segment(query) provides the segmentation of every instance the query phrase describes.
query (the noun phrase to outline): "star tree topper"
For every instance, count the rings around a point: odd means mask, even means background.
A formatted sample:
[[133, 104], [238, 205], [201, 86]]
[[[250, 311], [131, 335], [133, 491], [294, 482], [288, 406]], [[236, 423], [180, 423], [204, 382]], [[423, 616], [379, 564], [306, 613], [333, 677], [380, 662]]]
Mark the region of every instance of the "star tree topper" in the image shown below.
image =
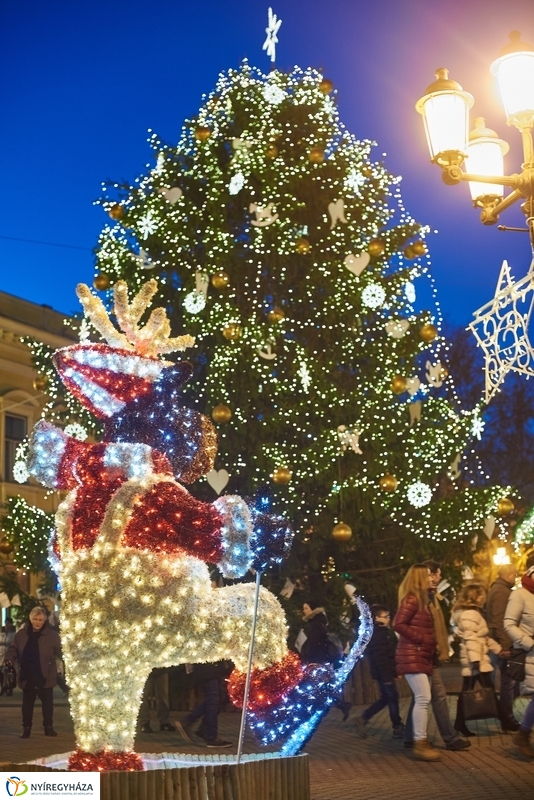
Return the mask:
[[262, 48], [274, 64], [276, 57], [276, 46], [279, 41], [277, 35], [278, 32], [282, 23], [282, 20], [277, 18], [276, 14], [273, 13], [272, 8], [269, 7], [268, 12], [268, 25], [265, 31], [267, 36]]
[[494, 298], [474, 313], [475, 319], [469, 326], [485, 354], [485, 400], [487, 404], [498, 390], [510, 370], [529, 376], [534, 376], [534, 351], [530, 342], [528, 330], [534, 302], [534, 259], [527, 275], [515, 283], [508, 264], [504, 259], [501, 269]]

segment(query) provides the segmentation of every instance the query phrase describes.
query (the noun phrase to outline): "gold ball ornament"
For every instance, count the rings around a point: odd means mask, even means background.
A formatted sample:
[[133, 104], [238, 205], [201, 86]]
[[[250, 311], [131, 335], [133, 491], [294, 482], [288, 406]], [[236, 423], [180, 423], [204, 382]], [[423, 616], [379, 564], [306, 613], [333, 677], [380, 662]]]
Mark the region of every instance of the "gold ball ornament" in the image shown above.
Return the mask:
[[278, 147], [274, 144], [270, 144], [267, 148], [265, 152], [267, 158], [272, 159], [276, 158], [278, 156], [279, 152]]
[[296, 251], [300, 254], [306, 254], [310, 251], [311, 247], [310, 242], [305, 237], [301, 237], [295, 242]]
[[419, 332], [420, 337], [425, 343], [429, 343], [433, 341], [438, 335], [438, 331], [435, 325], [429, 323], [425, 323], [421, 328]]
[[4, 555], [9, 555], [14, 549], [13, 544], [4, 536], [0, 541], [0, 553]]
[[399, 375], [395, 375], [391, 382], [391, 389], [394, 394], [401, 394], [407, 390], [408, 383], [406, 377]]
[[403, 252], [406, 259], [411, 260], [415, 259], [417, 256], [417, 254], [414, 249], [412, 245], [407, 245], [409, 246], [405, 247]]
[[417, 255], [415, 256], [421, 256], [427, 254], [427, 248], [425, 242], [422, 240], [416, 240], [411, 246], [412, 251]]
[[125, 214], [124, 208], [121, 204], [117, 203], [112, 206], [108, 209], [108, 215], [114, 220], [119, 220], [123, 218]]
[[105, 291], [110, 287], [111, 283], [110, 277], [105, 273], [99, 273], [95, 278], [93, 282], [93, 287], [98, 291]]
[[46, 375], [39, 374], [33, 381], [33, 388], [37, 391], [42, 392], [47, 388], [48, 384], [48, 379]]
[[385, 249], [384, 242], [378, 239], [370, 240], [367, 250], [369, 254], [373, 257], [378, 257], [384, 253]]
[[332, 530], [332, 536], [336, 541], [341, 542], [345, 542], [349, 541], [352, 536], [352, 527], [341, 521], [335, 525]]
[[312, 147], [308, 154], [308, 159], [311, 163], [318, 164], [324, 163], [325, 155], [323, 148], [316, 146]]
[[334, 85], [332, 81], [324, 77], [319, 84], [319, 90], [324, 94], [328, 94], [332, 92], [334, 88]]
[[214, 287], [219, 290], [227, 287], [229, 283], [230, 279], [228, 274], [224, 271], [220, 271], [211, 276], [211, 282]]
[[241, 337], [242, 333], [242, 326], [236, 323], [230, 323], [222, 331], [223, 335], [227, 340], [232, 342], [237, 341]]
[[392, 493], [395, 492], [398, 486], [398, 479], [393, 474], [387, 473], [380, 478], [379, 482], [380, 488], [384, 491]]
[[272, 475], [272, 479], [275, 484], [280, 485], [287, 485], [290, 481], [292, 476], [292, 472], [285, 466], [278, 466], [274, 471]]
[[211, 135], [211, 130], [204, 126], [200, 126], [195, 129], [194, 135], [196, 140], [203, 143], [209, 139]]
[[497, 513], [501, 516], [505, 516], [511, 513], [515, 508], [515, 506], [511, 499], [507, 497], [504, 497], [499, 499], [497, 506]]
[[272, 323], [277, 323], [285, 318], [285, 314], [282, 309], [278, 307], [274, 307], [267, 315], [268, 321]]
[[227, 405], [223, 404], [219, 404], [213, 408], [211, 415], [215, 422], [223, 424], [229, 422], [232, 416], [232, 411]]

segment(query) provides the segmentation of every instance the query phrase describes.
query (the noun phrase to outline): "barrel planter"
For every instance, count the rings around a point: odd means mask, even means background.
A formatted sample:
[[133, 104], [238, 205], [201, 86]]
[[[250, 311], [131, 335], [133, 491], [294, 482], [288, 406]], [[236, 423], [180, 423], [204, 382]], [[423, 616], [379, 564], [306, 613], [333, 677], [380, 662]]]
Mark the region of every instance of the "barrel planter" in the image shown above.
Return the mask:
[[[232, 755], [214, 755], [190, 756], [165, 753], [161, 754], [142, 754], [146, 771], [134, 772], [103, 772], [101, 776], [101, 800], [310, 800], [309, 760], [306, 754], [284, 758], [272, 753], [243, 755], [239, 764]], [[2, 771], [27, 770], [48, 770], [50, 762], [54, 764], [52, 771], [62, 771], [60, 764], [65, 764], [69, 754], [40, 760], [38, 764], [2, 764]]]

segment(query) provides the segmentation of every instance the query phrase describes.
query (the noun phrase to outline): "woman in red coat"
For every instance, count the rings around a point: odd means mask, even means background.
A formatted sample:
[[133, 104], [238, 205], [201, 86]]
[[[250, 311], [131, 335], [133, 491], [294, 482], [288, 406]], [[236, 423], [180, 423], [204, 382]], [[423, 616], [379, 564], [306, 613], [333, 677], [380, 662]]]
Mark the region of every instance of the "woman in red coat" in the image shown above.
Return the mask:
[[432, 616], [429, 607], [430, 570], [424, 565], [416, 564], [409, 569], [399, 588], [399, 607], [393, 623], [393, 628], [400, 637], [396, 652], [396, 666], [398, 675], [404, 675], [414, 695], [413, 721], [414, 739], [414, 757], [429, 761], [437, 760], [441, 757], [438, 751], [433, 749], [427, 739], [428, 709], [431, 698], [430, 677], [432, 673], [437, 644]]

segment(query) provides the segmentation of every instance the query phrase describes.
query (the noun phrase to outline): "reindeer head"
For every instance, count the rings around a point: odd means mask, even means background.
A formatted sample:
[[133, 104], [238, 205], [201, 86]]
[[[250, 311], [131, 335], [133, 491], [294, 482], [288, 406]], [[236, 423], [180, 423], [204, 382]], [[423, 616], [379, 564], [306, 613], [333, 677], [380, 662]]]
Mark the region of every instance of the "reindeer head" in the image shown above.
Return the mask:
[[54, 356], [54, 363], [63, 382], [72, 394], [97, 417], [105, 421], [104, 441], [147, 444], [168, 458], [177, 479], [189, 484], [212, 468], [217, 448], [215, 431], [210, 421], [199, 413], [182, 406], [181, 385], [192, 375], [192, 366], [187, 362], [174, 363], [162, 360], [157, 356], [193, 346], [194, 340], [190, 335], [170, 339], [170, 324], [164, 308], [153, 309], [145, 326], [140, 329], [139, 322], [157, 290], [157, 281], [151, 280], [143, 286], [130, 305], [126, 282], [118, 281], [114, 288], [114, 312], [121, 330], [116, 330], [101, 301], [83, 284], [78, 285], [77, 292], [85, 313], [107, 343], [81, 343], [58, 350]]

